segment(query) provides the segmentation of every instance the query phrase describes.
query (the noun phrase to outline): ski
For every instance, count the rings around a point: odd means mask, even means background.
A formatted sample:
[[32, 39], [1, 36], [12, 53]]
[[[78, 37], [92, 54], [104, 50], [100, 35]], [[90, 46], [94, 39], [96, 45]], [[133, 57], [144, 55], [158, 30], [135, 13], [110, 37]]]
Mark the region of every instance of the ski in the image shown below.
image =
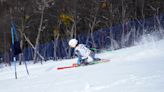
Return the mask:
[[58, 67], [57, 70], [63, 70], [64, 69], [77, 67], [78, 66], [70, 65], [72, 66], [68, 66]]
[[57, 70], [62, 70], [70, 68], [74, 68], [83, 66], [94, 65], [95, 64], [108, 62], [111, 60], [105, 59], [101, 59], [100, 61], [96, 61], [90, 62], [86, 65], [80, 65], [80, 66], [75, 63], [71, 64], [73, 65], [68, 66], [58, 67]]

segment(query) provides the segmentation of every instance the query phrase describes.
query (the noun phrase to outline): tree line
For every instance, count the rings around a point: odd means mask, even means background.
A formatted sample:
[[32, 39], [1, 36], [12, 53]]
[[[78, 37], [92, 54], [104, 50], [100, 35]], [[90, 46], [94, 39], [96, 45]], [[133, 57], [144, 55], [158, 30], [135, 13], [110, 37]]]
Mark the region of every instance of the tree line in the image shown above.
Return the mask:
[[[120, 39], [120, 43], [116, 40], [114, 30], [110, 31], [108, 36], [110, 44], [111, 49], [121, 48], [126, 46], [126, 40], [132, 33], [131, 31], [127, 31], [126, 27], [129, 21], [135, 21], [143, 27], [138, 33], [144, 34], [148, 31], [153, 31], [151, 30], [144, 31], [145, 27], [146, 28], [144, 19], [151, 17], [156, 21], [156, 25], [154, 27], [162, 29], [161, 17], [158, 16], [164, 12], [164, 0], [24, 0], [9, 0], [0, 0], [0, 57], [4, 57], [2, 62], [7, 62], [7, 57], [6, 55], [10, 52], [11, 48], [11, 35], [10, 31], [12, 21], [16, 24], [17, 33], [18, 33], [22, 50], [29, 47], [33, 49], [32, 58], [34, 63], [38, 62], [40, 59], [43, 60], [46, 58], [41, 54], [40, 55], [40, 50], [39, 45], [52, 41], [54, 45], [53, 50], [53, 57], [58, 60], [58, 53], [59, 43], [64, 44], [71, 38], [76, 38], [83, 39], [78, 35], [86, 35], [85, 42], [87, 44], [91, 43], [93, 47], [98, 47], [94, 32], [101, 29], [106, 28], [111, 28], [116, 25], [121, 25]], [[64, 52], [69, 59], [72, 55], [72, 50], [65, 45]], [[99, 43], [101, 43], [102, 39], [99, 39]], [[163, 34], [163, 32], [159, 30], [159, 32]], [[21, 58], [24, 55], [20, 55]], [[142, 20], [142, 23], [139, 21]], [[136, 31], [134, 34], [136, 35]]]

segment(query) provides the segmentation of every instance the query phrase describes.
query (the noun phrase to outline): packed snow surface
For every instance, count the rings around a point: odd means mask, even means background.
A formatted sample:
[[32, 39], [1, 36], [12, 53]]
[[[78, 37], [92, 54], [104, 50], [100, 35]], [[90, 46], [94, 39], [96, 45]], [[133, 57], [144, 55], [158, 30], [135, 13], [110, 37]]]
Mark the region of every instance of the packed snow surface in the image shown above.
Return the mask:
[[55, 68], [62, 66], [66, 66], [76, 62], [76, 58], [74, 59], [70, 59], [58, 61], [43, 62], [43, 65], [39, 64], [28, 64], [29, 74], [28, 76], [24, 65], [17, 66], [18, 79], [15, 79], [14, 72], [14, 66], [2, 68], [0, 68], [0, 92], [164, 92], [164, 40], [160, 40], [160, 41], [143, 44], [135, 46], [114, 51], [106, 51], [102, 53], [97, 54], [96, 56], [104, 59], [110, 59], [111, 61], [107, 63], [103, 63], [87, 66], [81, 67], [62, 70], [58, 70]]

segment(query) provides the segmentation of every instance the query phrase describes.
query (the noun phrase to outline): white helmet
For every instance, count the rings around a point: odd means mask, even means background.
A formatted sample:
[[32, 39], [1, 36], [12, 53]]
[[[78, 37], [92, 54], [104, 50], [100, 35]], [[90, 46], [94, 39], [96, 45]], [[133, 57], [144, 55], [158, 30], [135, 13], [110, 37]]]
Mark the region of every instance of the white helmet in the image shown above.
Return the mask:
[[76, 47], [76, 46], [78, 43], [79, 42], [75, 39], [71, 39], [69, 42], [69, 46], [72, 47]]

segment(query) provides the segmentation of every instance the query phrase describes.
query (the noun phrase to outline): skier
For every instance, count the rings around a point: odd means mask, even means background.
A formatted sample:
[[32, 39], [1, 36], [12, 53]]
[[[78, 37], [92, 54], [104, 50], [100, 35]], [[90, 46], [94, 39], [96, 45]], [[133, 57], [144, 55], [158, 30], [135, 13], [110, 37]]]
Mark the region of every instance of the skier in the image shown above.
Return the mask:
[[83, 44], [79, 44], [78, 42], [79, 41], [75, 39], [71, 39], [69, 42], [69, 46], [73, 48], [74, 48], [75, 55], [79, 56], [78, 57], [77, 61], [77, 65], [87, 65], [90, 63], [88, 62], [96, 61], [100, 61], [101, 59], [95, 57], [95, 53], [88, 48]]

